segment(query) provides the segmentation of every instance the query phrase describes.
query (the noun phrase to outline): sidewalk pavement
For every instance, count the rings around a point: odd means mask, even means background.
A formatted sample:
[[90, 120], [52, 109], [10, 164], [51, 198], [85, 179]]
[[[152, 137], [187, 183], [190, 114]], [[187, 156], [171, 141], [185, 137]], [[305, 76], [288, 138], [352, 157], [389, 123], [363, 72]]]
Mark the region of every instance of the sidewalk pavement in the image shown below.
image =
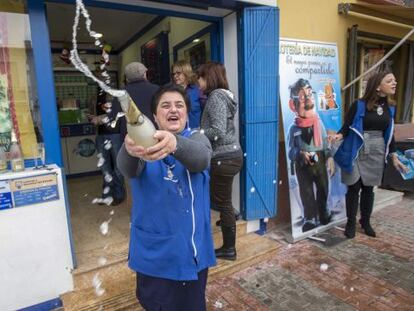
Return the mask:
[[329, 229], [329, 234], [339, 237], [340, 242], [330, 247], [314, 241], [305, 240], [292, 244], [276, 237], [281, 236], [270, 232], [264, 238], [276, 238], [275, 242], [281, 245], [280, 250], [269, 259], [224, 278], [218, 279], [209, 283], [207, 289], [208, 310], [290, 310], [376, 310], [380, 311], [395, 310], [414, 310], [414, 194], [407, 193], [401, 203], [388, 206], [374, 213], [372, 219], [372, 224], [377, 233], [377, 238], [367, 237], [359, 227], [355, 239], [342, 239], [344, 233], [336, 229]]

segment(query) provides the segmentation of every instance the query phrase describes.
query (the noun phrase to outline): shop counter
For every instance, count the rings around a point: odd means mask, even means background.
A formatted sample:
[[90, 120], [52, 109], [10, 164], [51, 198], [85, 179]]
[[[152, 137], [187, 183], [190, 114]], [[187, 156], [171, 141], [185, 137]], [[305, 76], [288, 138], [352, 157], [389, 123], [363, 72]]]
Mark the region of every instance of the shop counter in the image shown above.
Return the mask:
[[61, 169], [54, 165], [49, 165], [47, 169], [27, 169], [22, 172], [8, 172], [0, 174], [0, 310], [14, 310], [35, 305], [58, 298], [61, 294], [73, 290], [73, 281], [72, 277], [73, 263], [70, 239], [70, 230], [67, 211], [65, 205], [65, 195]]
[[60, 126], [61, 138], [62, 153], [66, 175], [75, 175], [94, 172], [98, 172], [97, 163], [97, 153], [95, 143], [96, 136], [95, 133], [95, 126], [90, 123], [81, 123], [77, 124], [68, 124]]

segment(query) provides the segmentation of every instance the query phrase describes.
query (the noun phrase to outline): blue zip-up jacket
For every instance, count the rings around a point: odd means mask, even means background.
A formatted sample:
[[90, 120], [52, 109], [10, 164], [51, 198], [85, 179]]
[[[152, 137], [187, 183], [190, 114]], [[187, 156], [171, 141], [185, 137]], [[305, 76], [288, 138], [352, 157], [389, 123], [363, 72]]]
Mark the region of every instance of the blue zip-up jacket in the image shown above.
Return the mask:
[[186, 89], [186, 93], [191, 103], [191, 110], [189, 113], [189, 127], [192, 129], [199, 128], [200, 126], [201, 115], [203, 110], [203, 101], [205, 101], [205, 98], [204, 98], [202, 93], [198, 86], [193, 84], [189, 84]]
[[[165, 159], [153, 162], [147, 162], [140, 175], [130, 179], [130, 183], [133, 196], [129, 258], [129, 267], [136, 271], [150, 276], [176, 280], [196, 280], [198, 272], [206, 268], [214, 266], [216, 262], [210, 224], [209, 175], [207, 170], [197, 173], [191, 173], [177, 160], [173, 156], [169, 156]], [[188, 137], [191, 132], [186, 129], [181, 135]]]
[[[347, 172], [352, 172], [353, 164], [358, 155], [359, 151], [362, 147], [364, 143], [363, 119], [364, 119], [366, 108], [366, 103], [362, 100], [358, 100], [357, 105], [357, 110], [354, 118], [347, 136], [346, 136], [335, 154], [334, 159], [341, 168]], [[388, 128], [384, 132], [384, 139], [386, 143], [385, 158], [385, 162], [389, 152], [389, 146], [393, 136], [394, 127], [394, 123], [395, 107], [388, 105], [389, 110], [391, 118]]]

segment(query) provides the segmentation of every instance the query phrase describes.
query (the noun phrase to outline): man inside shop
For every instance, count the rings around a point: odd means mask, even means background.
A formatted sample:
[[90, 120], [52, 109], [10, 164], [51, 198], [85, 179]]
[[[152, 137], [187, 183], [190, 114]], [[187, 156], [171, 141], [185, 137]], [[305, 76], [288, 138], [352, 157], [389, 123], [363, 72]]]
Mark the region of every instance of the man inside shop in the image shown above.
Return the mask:
[[152, 98], [159, 88], [159, 86], [148, 81], [147, 78], [147, 73], [148, 69], [145, 65], [139, 62], [132, 62], [127, 64], [124, 71], [125, 73], [125, 87], [127, 91], [137, 106], [153, 123], [155, 125], [154, 117], [151, 111], [151, 106]]
[[116, 119], [117, 114], [122, 111], [119, 101], [116, 98], [108, 102], [106, 93], [99, 89], [97, 100], [97, 115], [88, 115], [90, 122], [98, 126], [98, 134], [96, 138], [96, 147], [98, 154], [98, 165], [100, 168], [103, 176], [102, 195], [103, 201], [110, 205], [118, 205], [124, 201], [125, 197], [125, 187], [124, 178], [117, 168], [116, 159], [125, 137], [126, 133], [126, 123], [125, 118]]

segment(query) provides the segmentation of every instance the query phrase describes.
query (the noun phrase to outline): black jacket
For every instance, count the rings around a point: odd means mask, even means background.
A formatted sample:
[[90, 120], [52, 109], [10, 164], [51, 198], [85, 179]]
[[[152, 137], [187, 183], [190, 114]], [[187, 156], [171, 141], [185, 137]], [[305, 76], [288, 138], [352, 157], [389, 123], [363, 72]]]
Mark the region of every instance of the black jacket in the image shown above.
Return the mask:
[[153, 96], [159, 88], [159, 86], [151, 83], [146, 80], [138, 80], [130, 82], [126, 85], [126, 90], [134, 101], [138, 108], [155, 124], [153, 115], [151, 111], [151, 102]]

